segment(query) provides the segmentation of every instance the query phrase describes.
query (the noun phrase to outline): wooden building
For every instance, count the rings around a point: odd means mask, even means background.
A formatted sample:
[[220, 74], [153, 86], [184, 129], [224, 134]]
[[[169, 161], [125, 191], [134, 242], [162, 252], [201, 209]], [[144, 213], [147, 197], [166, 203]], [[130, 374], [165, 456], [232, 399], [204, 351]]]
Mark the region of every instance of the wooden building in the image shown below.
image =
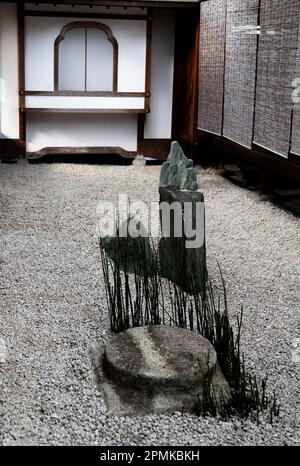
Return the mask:
[[58, 153], [113, 153], [132, 158], [138, 155], [162, 159], [168, 154], [171, 140], [177, 138], [196, 161], [210, 161], [217, 154], [221, 160], [226, 153], [255, 164], [262, 170], [269, 170], [300, 180], [300, 0], [178, 0], [147, 0], [59, 1], [50, 4], [49, 0], [36, 3], [0, 2], [0, 157], [5, 158], [23, 155], [32, 158]]

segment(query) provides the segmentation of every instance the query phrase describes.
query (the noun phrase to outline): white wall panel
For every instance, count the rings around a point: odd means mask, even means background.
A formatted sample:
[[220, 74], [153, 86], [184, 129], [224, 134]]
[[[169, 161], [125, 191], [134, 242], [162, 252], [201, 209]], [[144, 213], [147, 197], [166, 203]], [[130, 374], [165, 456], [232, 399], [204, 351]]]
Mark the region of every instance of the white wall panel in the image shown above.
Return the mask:
[[[63, 26], [72, 21], [78, 21], [78, 18], [30, 17], [25, 17], [25, 80], [26, 90], [52, 91], [54, 87], [54, 42], [61, 30]], [[118, 84], [118, 91], [123, 92], [145, 92], [145, 86], [146, 41], [146, 20], [115, 20], [101, 19], [100, 22], [110, 27], [119, 45], [119, 61]], [[85, 19], [85, 21], [96, 21], [92, 19]]]
[[0, 139], [8, 138], [15, 139], [19, 139], [19, 109], [18, 76], [18, 45], [17, 40], [18, 36], [17, 31], [17, 11], [16, 4], [6, 2], [0, 4]]
[[25, 103], [27, 108], [47, 108], [62, 109], [66, 108], [87, 109], [139, 109], [144, 109], [144, 97], [100, 97], [78, 96], [26, 96]]
[[173, 12], [165, 11], [155, 11], [153, 15], [152, 38], [151, 75], [151, 92], [150, 105], [151, 113], [147, 114], [145, 126], [145, 138], [156, 139], [163, 138], [171, 138], [172, 112], [173, 88], [174, 60], [174, 26], [175, 20]]
[[26, 152], [34, 152], [46, 147], [121, 147], [127, 151], [137, 151], [137, 116], [133, 115], [79, 114], [27, 114], [27, 137]]
[[145, 86], [146, 52], [146, 21], [133, 20], [129, 21], [121, 20], [106, 20], [105, 23], [112, 29], [119, 46], [119, 63], [118, 86], [118, 91], [123, 92], [145, 92]]

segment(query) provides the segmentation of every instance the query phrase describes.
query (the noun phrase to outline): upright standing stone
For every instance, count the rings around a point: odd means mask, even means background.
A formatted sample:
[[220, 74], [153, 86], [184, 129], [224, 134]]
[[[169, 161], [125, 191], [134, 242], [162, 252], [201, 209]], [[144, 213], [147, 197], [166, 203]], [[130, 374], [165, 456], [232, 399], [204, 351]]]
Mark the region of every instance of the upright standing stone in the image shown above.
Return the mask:
[[198, 189], [197, 177], [195, 169], [193, 165], [193, 161], [187, 158], [178, 142], [175, 141], [171, 143], [171, 150], [167, 160], [162, 166], [160, 176], [160, 186], [166, 186], [176, 188], [180, 190], [197, 191]]
[[[162, 275], [181, 287], [185, 291], [192, 293], [200, 291], [204, 289], [207, 274], [206, 268], [205, 230], [204, 197], [198, 190], [196, 172], [192, 161], [186, 158], [178, 142], [172, 142], [170, 155], [161, 170], [159, 191], [160, 195], [160, 217], [162, 236], [159, 245], [160, 266]], [[195, 232], [194, 236], [190, 236], [191, 227]]]

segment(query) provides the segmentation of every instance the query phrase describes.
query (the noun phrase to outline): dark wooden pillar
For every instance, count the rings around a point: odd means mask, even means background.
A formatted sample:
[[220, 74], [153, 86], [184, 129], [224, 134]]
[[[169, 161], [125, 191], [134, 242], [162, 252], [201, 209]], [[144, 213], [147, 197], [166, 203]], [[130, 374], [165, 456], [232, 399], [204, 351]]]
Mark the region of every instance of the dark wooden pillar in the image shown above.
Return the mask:
[[139, 113], [137, 119], [137, 156], [141, 156], [144, 155], [143, 150], [144, 134], [144, 130], [146, 114], [144, 113]]
[[197, 119], [198, 97], [199, 37], [199, 9], [176, 10], [175, 40], [174, 82], [173, 99], [172, 132], [172, 139], [178, 141], [186, 152], [188, 156], [194, 157], [195, 151]]
[[18, 29], [18, 62], [19, 96], [19, 137], [21, 156], [25, 156], [26, 152], [26, 114], [23, 110], [25, 106], [25, 56], [24, 43], [25, 43], [24, 36], [24, 4], [20, 3], [17, 3]]

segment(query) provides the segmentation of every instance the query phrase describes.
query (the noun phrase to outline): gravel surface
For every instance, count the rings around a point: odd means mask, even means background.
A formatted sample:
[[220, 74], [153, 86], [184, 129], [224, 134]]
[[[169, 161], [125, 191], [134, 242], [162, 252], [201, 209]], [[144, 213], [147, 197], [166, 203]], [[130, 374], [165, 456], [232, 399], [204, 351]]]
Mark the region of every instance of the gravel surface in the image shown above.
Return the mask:
[[104, 166], [71, 164], [43, 164], [29, 165], [23, 162], [16, 165], [0, 164], [0, 230], [1, 238], [0, 261], [0, 337], [2, 352], [0, 367], [0, 444], [9, 445], [82, 445], [267, 445], [300, 444], [299, 425], [300, 365], [291, 354], [299, 336], [299, 226], [296, 218], [240, 188], [234, 186], [213, 171], [199, 171], [199, 180], [206, 202], [208, 266], [211, 277], [218, 277], [217, 259], [220, 263], [229, 292], [232, 320], [236, 317], [241, 304], [245, 306], [242, 344], [248, 366], [259, 376], [269, 375], [269, 386], [277, 392], [281, 407], [280, 419], [271, 426], [263, 420], [260, 425], [242, 421], [224, 422], [187, 415], [157, 415], [135, 418], [106, 416], [106, 407], [94, 381], [89, 350], [110, 337], [95, 229], [97, 220], [96, 207], [101, 200], [116, 200], [118, 193], [128, 193], [132, 200], [157, 200], [159, 167]]

